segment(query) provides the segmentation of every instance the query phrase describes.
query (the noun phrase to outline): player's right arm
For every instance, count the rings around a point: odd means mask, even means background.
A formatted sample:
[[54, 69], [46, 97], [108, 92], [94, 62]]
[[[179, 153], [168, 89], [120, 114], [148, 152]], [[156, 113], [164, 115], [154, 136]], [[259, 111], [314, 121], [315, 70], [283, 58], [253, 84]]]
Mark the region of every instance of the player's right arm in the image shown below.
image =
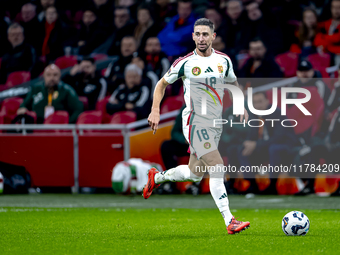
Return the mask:
[[155, 135], [160, 119], [160, 104], [164, 96], [166, 87], [170, 84], [174, 83], [177, 79], [182, 78], [184, 75], [184, 65], [186, 61], [184, 58], [180, 58], [174, 61], [174, 62], [168, 71], [156, 85], [154, 92], [153, 98], [153, 102], [151, 112], [148, 118], [149, 125], [150, 125]]
[[150, 125], [153, 131], [153, 134], [155, 134], [157, 129], [158, 129], [158, 125], [160, 120], [160, 104], [164, 96], [166, 87], [170, 84], [163, 78], [156, 83], [156, 85], [153, 97], [153, 101], [152, 105], [151, 112], [148, 118], [149, 125]]

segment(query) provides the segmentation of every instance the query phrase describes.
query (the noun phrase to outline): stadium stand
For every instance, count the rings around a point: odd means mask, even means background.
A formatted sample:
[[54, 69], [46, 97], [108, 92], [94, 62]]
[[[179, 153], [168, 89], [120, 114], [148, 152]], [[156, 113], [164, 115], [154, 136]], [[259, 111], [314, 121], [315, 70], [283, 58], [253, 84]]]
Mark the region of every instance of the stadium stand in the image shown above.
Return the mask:
[[[295, 77], [301, 60], [308, 60], [322, 76], [322, 80], [333, 93], [336, 89], [334, 84], [338, 78], [337, 66], [340, 62], [339, 41], [339, 16], [331, 10], [333, 1], [326, 1], [315, 8], [314, 1], [307, 1], [303, 4], [299, 1], [257, 1], [253, 0], [233, 1], [205, 1], [209, 4], [199, 6], [195, 1], [145, 1], [132, 0], [130, 6], [117, 6], [118, 1], [108, 0], [102, 6], [93, 0], [83, 0], [79, 5], [72, 6], [65, 3], [51, 2], [59, 14], [54, 24], [46, 25], [46, 11], [51, 6], [42, 6], [40, 1], [19, 1], [18, 7], [11, 4], [4, 4], [4, 14], [7, 21], [6, 26], [1, 26], [0, 35], [4, 42], [0, 54], [0, 124], [11, 124], [17, 115], [17, 111], [32, 85], [36, 84], [45, 67], [53, 62], [61, 69], [62, 75], [66, 74], [83, 59], [92, 58], [96, 61], [96, 72], [107, 84], [107, 91], [89, 102], [88, 96], [92, 88], [90, 78], [79, 75], [87, 86], [75, 95], [83, 105], [83, 111], [73, 123], [80, 124], [128, 124], [146, 118], [149, 112], [154, 84], [150, 85], [145, 77], [148, 71], [155, 72], [160, 79], [179, 55], [185, 55], [194, 48], [191, 39], [192, 26], [196, 19], [204, 15], [211, 18], [216, 24], [218, 39], [215, 43], [215, 48], [230, 56], [236, 74], [240, 77], [280, 78], [283, 74], [285, 78]], [[316, 86], [309, 86], [313, 98], [305, 107], [312, 112], [312, 116], [305, 116], [295, 107], [289, 108], [286, 113], [289, 118], [301, 120], [295, 130], [296, 135], [303, 136], [318, 137], [325, 144], [328, 130], [332, 118], [337, 116], [340, 99], [334, 98], [330, 115], [328, 111], [327, 98], [321, 98]], [[148, 99], [144, 105], [127, 109], [121, 107], [119, 112], [112, 110], [113, 115], [107, 114], [107, 106], [112, 93], [120, 87], [121, 95], [133, 95], [127, 88], [124, 73], [125, 67], [132, 63], [136, 63], [140, 59], [144, 61], [142, 81], [138, 86], [146, 86], [141, 93], [148, 90]], [[161, 114], [169, 113], [182, 107], [184, 102], [182, 81], [180, 80], [167, 88], [161, 107]], [[68, 124], [71, 117], [66, 111], [57, 111], [41, 122], [45, 124]], [[292, 184], [287, 185], [291, 180], [281, 181], [278, 185], [282, 194], [295, 193], [297, 188]], [[55, 47], [48, 48], [57, 40], [59, 52], [50, 59], [44, 55]], [[223, 100], [225, 112], [232, 108], [232, 100], [226, 94]], [[58, 35], [64, 34], [61, 39], [48, 35], [58, 25]], [[255, 42], [260, 45], [261, 50], [260, 54], [251, 49], [250, 44]], [[272, 94], [271, 87], [264, 91], [271, 104]], [[24, 114], [31, 116], [36, 124], [37, 117], [35, 112], [28, 111]], [[325, 180], [316, 183], [318, 190], [328, 190], [322, 187]], [[278, 90], [278, 106], [281, 107], [281, 94]], [[71, 85], [77, 93], [77, 83]], [[178, 160], [185, 163], [188, 158]], [[290, 82], [283, 86], [292, 86]]]

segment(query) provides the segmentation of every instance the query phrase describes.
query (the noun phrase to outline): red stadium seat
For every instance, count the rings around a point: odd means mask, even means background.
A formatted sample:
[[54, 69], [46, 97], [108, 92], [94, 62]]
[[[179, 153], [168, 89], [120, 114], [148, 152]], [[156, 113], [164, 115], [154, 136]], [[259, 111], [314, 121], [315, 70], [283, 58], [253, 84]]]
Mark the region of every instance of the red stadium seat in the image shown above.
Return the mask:
[[56, 65], [61, 69], [63, 69], [74, 66], [75, 65], [78, 63], [77, 56], [64, 56], [57, 58], [55, 61], [55, 65]]
[[127, 124], [136, 121], [137, 119], [136, 113], [132, 111], [122, 111], [114, 114], [111, 119], [111, 124]]
[[104, 54], [94, 54], [96, 53], [90, 55], [92, 56], [90, 57], [94, 58], [95, 61], [102, 60], [104, 60], [108, 58], [108, 55]]
[[101, 70], [101, 74], [104, 78], [105, 76], [105, 75], [107, 68]]
[[3, 119], [3, 123], [6, 124], [11, 124], [12, 120], [16, 117], [17, 114], [16, 113], [20, 106], [23, 101], [23, 99], [21, 98], [8, 98], [3, 101], [0, 113]]
[[0, 92], [7, 89], [7, 86], [4, 84], [0, 84]]
[[106, 110], [106, 105], [109, 100], [110, 96], [108, 96], [103, 99], [97, 102], [96, 106], [96, 110], [102, 111], [103, 114], [102, 121], [103, 124], [108, 123], [110, 123], [111, 119], [111, 115], [108, 114]]
[[[103, 113], [100, 111], [87, 111], [82, 113], [81, 113], [78, 118], [77, 122], [78, 126], [80, 124], [100, 124], [102, 123], [102, 119]], [[91, 133], [94, 131], [92, 130], [83, 130], [84, 133]]]
[[28, 81], [31, 79], [31, 75], [30, 72], [26, 71], [16, 71], [18, 72], [13, 72], [8, 75], [7, 79], [6, 84], [5, 84], [7, 88], [6, 89], [10, 88]]
[[169, 112], [176, 110], [179, 110], [183, 105], [183, 98], [179, 96], [172, 96], [167, 98], [166, 98], [163, 103], [161, 107], [161, 114]]
[[84, 107], [84, 111], [89, 109], [89, 107], [88, 98], [83, 96], [79, 96], [78, 98], [80, 102], [81, 101], [82, 102]]
[[275, 60], [280, 67], [283, 72], [285, 77], [291, 77], [296, 76], [296, 72], [298, 64], [298, 55], [297, 53], [289, 52], [285, 52], [287, 53], [283, 53], [276, 56]]
[[45, 119], [44, 124], [68, 124], [69, 122], [69, 115], [67, 111], [56, 111], [56, 112], [52, 114], [48, 117]]
[[78, 124], [101, 124], [102, 122], [102, 115], [103, 115], [101, 111], [88, 111], [81, 113], [78, 118], [77, 123]]
[[317, 54], [312, 54], [308, 56], [308, 59], [312, 65], [314, 69], [320, 70], [330, 66], [331, 62], [331, 58], [329, 54], [325, 53], [324, 54], [320, 54], [316, 53]]

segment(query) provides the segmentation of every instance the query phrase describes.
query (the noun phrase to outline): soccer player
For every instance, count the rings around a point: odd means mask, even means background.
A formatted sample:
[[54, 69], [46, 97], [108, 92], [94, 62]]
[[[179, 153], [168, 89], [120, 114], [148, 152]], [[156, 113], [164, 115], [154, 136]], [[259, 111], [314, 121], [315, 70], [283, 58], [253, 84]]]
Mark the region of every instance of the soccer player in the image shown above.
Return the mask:
[[[201, 181], [205, 172], [204, 169], [209, 169], [210, 178], [209, 185], [211, 194], [224, 219], [229, 234], [239, 233], [249, 227], [250, 223], [237, 221], [231, 213], [229, 207], [229, 202], [224, 184], [223, 160], [217, 148], [222, 131], [222, 125], [216, 126], [212, 125], [214, 119], [222, 119], [222, 100], [224, 93], [224, 89], [216, 86], [217, 84], [226, 83], [239, 86], [233, 70], [232, 63], [229, 57], [223, 53], [212, 49], [212, 42], [216, 36], [213, 22], [205, 18], [201, 18], [196, 21], [194, 25], [194, 30], [192, 36], [197, 48], [192, 52], [183, 57], [178, 58], [172, 65], [169, 70], [157, 84], [154, 93], [152, 108], [148, 121], [155, 135], [160, 119], [160, 104], [166, 88], [170, 83], [174, 83], [177, 79], [182, 78], [184, 85], [184, 95], [186, 106], [182, 114], [184, 135], [189, 144], [190, 158], [188, 165], [180, 165], [161, 173], [152, 167], [149, 171], [147, 183], [143, 190], [143, 196], [146, 200], [152, 193], [153, 189], [157, 188], [161, 183], [169, 181], [176, 182], [182, 182], [187, 181], [196, 182]], [[206, 115], [201, 112], [202, 98], [205, 98], [206, 106]], [[241, 123], [243, 119], [248, 120], [248, 114], [245, 109], [244, 115], [241, 115]]]

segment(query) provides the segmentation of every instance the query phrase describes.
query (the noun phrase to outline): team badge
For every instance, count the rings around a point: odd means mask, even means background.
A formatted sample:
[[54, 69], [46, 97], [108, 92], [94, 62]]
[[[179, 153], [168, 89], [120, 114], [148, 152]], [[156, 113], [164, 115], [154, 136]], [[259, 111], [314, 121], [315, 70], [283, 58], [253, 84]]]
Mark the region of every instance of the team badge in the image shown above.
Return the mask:
[[223, 73], [223, 67], [219, 62], [217, 68], [218, 66], [218, 69], [219, 73]]
[[193, 67], [192, 70], [192, 74], [196, 76], [197, 76], [201, 73], [201, 69], [198, 67]]
[[171, 72], [171, 67], [170, 67], [167, 73], [169, 76]]
[[53, 96], [52, 96], [54, 100], [58, 98], [59, 94], [59, 92], [58, 91], [54, 91]]
[[207, 143], [204, 143], [204, 148], [206, 149], [210, 149], [211, 148], [211, 144], [209, 142], [205, 142]]

